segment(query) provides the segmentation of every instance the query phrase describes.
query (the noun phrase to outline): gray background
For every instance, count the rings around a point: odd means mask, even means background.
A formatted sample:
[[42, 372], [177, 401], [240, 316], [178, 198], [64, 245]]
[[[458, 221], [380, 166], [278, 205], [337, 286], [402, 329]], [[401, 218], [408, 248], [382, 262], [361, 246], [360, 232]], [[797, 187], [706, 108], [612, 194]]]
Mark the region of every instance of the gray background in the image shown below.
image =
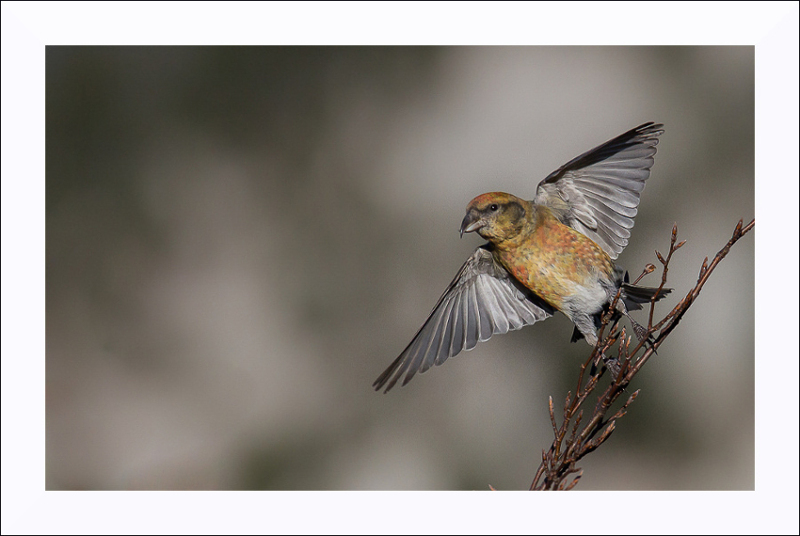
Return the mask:
[[[572, 326], [563, 316], [488, 341], [383, 396], [371, 390], [371, 383], [406, 345], [454, 274], [480, 240], [457, 232], [467, 201], [482, 192], [500, 190], [531, 198], [540, 179], [579, 153], [647, 120], [666, 124], [629, 246], [618, 261], [634, 274], [667, 248], [672, 224], [687, 242], [671, 266], [669, 284], [676, 290], [659, 310], [666, 313], [695, 283], [702, 260], [722, 248], [739, 219], [754, 216], [754, 47], [48, 47], [46, 57], [46, 488], [51, 489], [447, 489], [526, 489], [551, 438], [546, 407], [550, 395], [559, 407], [589, 349], [584, 343], [568, 344]], [[678, 328], [632, 385], [642, 392], [607, 444], [584, 460], [580, 489], [754, 489], [754, 233], [735, 246]]]

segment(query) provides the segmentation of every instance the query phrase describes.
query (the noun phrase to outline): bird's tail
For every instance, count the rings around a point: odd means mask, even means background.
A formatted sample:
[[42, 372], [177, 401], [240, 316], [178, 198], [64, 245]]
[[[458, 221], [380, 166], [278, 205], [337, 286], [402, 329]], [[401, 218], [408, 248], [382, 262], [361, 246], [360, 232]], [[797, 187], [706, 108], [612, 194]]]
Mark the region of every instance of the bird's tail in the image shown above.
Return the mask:
[[647, 287], [635, 285], [628, 283], [622, 283], [622, 298], [628, 311], [633, 310], [638, 310], [642, 309], [643, 305], [650, 302], [654, 296], [656, 301], [660, 300], [673, 290], [669, 288], [664, 288], [660, 289], [652, 287]]

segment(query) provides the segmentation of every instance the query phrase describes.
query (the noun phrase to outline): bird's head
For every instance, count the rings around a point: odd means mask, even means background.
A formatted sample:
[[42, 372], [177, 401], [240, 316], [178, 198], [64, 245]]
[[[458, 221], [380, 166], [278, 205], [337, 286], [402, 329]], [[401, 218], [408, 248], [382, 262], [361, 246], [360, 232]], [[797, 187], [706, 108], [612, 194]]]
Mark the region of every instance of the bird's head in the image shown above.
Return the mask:
[[482, 237], [493, 242], [507, 240], [513, 238], [522, 230], [526, 220], [526, 208], [529, 203], [510, 194], [499, 192], [491, 192], [476, 197], [468, 204], [465, 217], [462, 221], [460, 229], [461, 237], [466, 232], [471, 232], [475, 231]]

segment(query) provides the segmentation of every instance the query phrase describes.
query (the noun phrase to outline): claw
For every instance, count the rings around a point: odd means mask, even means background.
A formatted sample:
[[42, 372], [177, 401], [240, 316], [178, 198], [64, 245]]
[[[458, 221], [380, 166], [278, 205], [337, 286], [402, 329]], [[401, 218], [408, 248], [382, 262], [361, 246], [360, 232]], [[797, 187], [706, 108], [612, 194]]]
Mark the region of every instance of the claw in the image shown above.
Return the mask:
[[599, 356], [593, 361], [592, 366], [590, 370], [590, 375], [596, 375], [599, 363], [602, 361], [606, 368], [610, 371], [614, 378], [616, 378], [620, 371], [620, 366], [618, 360], [615, 358], [610, 358], [605, 355], [602, 351]]
[[607, 358], [603, 354], [603, 360], [605, 365], [612, 374], [614, 379], [618, 377], [620, 370], [620, 366], [618, 360], [615, 358]]

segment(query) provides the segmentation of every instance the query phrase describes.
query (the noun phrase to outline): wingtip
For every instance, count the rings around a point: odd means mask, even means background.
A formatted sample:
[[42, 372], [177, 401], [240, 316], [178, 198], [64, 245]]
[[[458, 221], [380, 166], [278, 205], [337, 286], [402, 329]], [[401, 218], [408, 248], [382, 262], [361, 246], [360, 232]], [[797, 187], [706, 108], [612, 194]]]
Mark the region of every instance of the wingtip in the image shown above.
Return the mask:
[[658, 136], [664, 133], [664, 124], [651, 121], [648, 122], [644, 123], [634, 129], [633, 128], [633, 132], [640, 134], [646, 134], [654, 136]]
[[[392, 367], [389, 367], [373, 382], [372, 387], [376, 392], [381, 390], [387, 382], [390, 376], [389, 372], [392, 370]], [[393, 384], [388, 386], [384, 392], [384, 394], [388, 392], [391, 388]]]
[[[372, 386], [375, 391], [379, 391], [385, 386], [383, 393], [385, 394], [394, 387], [398, 380], [406, 372], [403, 370], [398, 371], [397, 361], [391, 365], [373, 382]], [[404, 385], [411, 379], [408, 376], [405, 381], [401, 384]]]
[[[385, 379], [384, 381], [378, 381], [374, 382], [372, 386], [373, 388], [376, 392], [380, 392], [386, 383]], [[383, 391], [383, 394], [386, 394], [391, 389], [392, 385], [388, 385]]]

